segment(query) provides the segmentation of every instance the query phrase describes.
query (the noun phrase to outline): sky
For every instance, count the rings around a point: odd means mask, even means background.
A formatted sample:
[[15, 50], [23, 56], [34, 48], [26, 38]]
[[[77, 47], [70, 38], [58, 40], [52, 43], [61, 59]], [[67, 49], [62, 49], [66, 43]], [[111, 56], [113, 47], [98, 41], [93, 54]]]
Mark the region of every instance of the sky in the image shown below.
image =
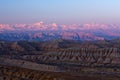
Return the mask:
[[9, 24], [22, 23], [26, 23], [30, 24], [38, 21], [42, 21], [47, 23], [51, 23], [54, 22], [60, 24], [70, 24], [75, 23], [79, 24], [84, 23], [107, 23], [111, 24], [112, 23], [119, 24], [120, 20], [120, 0], [0, 0], [0, 23]]

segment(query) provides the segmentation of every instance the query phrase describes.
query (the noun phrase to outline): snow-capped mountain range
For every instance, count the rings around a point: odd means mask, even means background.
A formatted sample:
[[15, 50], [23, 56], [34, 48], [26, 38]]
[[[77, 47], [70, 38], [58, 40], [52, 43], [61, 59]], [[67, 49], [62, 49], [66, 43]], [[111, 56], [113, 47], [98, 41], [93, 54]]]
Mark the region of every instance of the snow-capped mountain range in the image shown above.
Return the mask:
[[88, 41], [95, 40], [110, 40], [115, 38], [119, 38], [120, 36], [120, 27], [119, 25], [109, 24], [98, 24], [94, 23], [90, 24], [75, 24], [67, 25], [61, 24], [63, 25], [57, 25], [56, 23], [48, 24], [43, 23], [45, 22], [39, 21], [41, 22], [37, 22], [33, 24], [16, 24], [12, 25], [6, 24], [0, 24], [0, 40], [8, 40], [12, 41], [25, 40], [41, 41], [42, 39], [42, 41], [55, 39], [60, 39], [77, 40], [83, 40], [81, 41], [88, 40]]

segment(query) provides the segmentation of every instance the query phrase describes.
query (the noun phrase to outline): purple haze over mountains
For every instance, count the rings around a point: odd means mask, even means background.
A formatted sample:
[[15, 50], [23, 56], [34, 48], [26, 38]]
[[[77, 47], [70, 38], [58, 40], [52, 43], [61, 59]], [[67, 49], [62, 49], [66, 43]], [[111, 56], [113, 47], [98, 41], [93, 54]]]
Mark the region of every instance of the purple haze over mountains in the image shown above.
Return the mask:
[[12, 25], [6, 24], [0, 24], [0, 39], [3, 40], [17, 41], [20, 40], [37, 41], [43, 41], [56, 39], [60, 39], [75, 40], [87, 41], [98, 40], [109, 40], [113, 39], [118, 38], [120, 37], [120, 27], [119, 25], [109, 24], [99, 24], [95, 23], [87, 24], [75, 24], [67, 25], [63, 24], [61, 25], [57, 25], [57, 23], [55, 23], [47, 24], [41, 21], [39, 22], [37, 22], [33, 24], [16, 24]]

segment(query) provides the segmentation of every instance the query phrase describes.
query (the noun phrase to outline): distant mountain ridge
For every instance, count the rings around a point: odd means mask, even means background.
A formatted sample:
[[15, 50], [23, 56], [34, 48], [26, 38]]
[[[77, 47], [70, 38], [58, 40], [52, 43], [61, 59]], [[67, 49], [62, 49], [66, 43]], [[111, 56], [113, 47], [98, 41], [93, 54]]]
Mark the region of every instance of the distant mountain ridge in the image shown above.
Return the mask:
[[4, 24], [0, 24], [0, 40], [4, 40], [17, 41], [21, 40], [34, 41], [45, 41], [57, 39], [75, 40], [87, 41], [102, 40], [109, 40], [113, 39], [118, 38], [120, 37], [120, 27], [119, 25], [115, 25], [111, 24], [110, 25], [106, 24], [80, 24], [64, 25], [58, 25], [55, 23], [50, 24], [46, 24], [42, 22], [36, 22], [38, 23], [30, 24], [16, 24], [12, 25]]

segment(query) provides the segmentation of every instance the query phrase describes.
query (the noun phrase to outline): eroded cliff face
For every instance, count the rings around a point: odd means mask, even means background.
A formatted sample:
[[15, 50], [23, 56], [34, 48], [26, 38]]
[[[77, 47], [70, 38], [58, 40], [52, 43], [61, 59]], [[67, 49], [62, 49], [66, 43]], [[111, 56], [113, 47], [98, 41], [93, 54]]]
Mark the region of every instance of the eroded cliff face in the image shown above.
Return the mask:
[[4, 56], [5, 57], [0, 57], [0, 80], [80, 80], [78, 79], [85, 80], [98, 80], [102, 79], [107, 80], [119, 80], [120, 76], [120, 64], [119, 59], [120, 61], [120, 56], [119, 52], [117, 48], [113, 48], [95, 49], [82, 48], [80, 49], [57, 49], [40, 52], [33, 54], [28, 53], [20, 55], [9, 55], [9, 58]]
[[120, 61], [120, 55], [117, 48], [97, 49], [92, 49], [83, 48], [79, 49], [63, 49], [49, 50], [49, 51], [39, 55], [40, 54], [34, 55], [23, 55], [19, 57], [24, 60], [32, 61], [40, 63], [45, 63], [50, 64], [54, 63], [55, 64], [71, 64], [85, 66], [112, 66], [110, 67], [115, 66], [119, 66], [120, 64], [119, 59]]
[[[58, 41], [60, 42], [55, 41], [49, 42], [27, 42], [23, 41], [19, 42], [4, 42], [4, 41], [0, 43], [0, 80], [71, 80], [77, 80], [82, 79], [80, 80], [87, 80], [91, 78], [87, 75], [91, 75], [92, 77], [92, 79], [90, 80], [100, 80], [101, 75], [105, 75], [104, 80], [119, 80], [120, 76], [120, 48], [119, 44], [120, 42], [119, 40], [114, 42], [107, 41], [105, 42], [82, 42], [84, 43], [79, 42], [63, 41]], [[106, 75], [110, 75], [108, 76], [111, 77], [113, 74], [115, 78], [116, 79], [111, 78], [107, 78], [106, 79]], [[100, 78], [93, 78], [93, 75], [97, 76], [96, 75], [97, 73], [99, 77]], [[80, 77], [79, 78], [77, 77], [76, 79], [76, 75]], [[65, 76], [63, 75], [67, 73], [67, 75]], [[84, 78], [83, 77], [81, 78], [82, 75]], [[116, 75], [117, 77], [117, 78], [115, 77]], [[84, 79], [86, 78], [87, 76], [87, 79]]]

